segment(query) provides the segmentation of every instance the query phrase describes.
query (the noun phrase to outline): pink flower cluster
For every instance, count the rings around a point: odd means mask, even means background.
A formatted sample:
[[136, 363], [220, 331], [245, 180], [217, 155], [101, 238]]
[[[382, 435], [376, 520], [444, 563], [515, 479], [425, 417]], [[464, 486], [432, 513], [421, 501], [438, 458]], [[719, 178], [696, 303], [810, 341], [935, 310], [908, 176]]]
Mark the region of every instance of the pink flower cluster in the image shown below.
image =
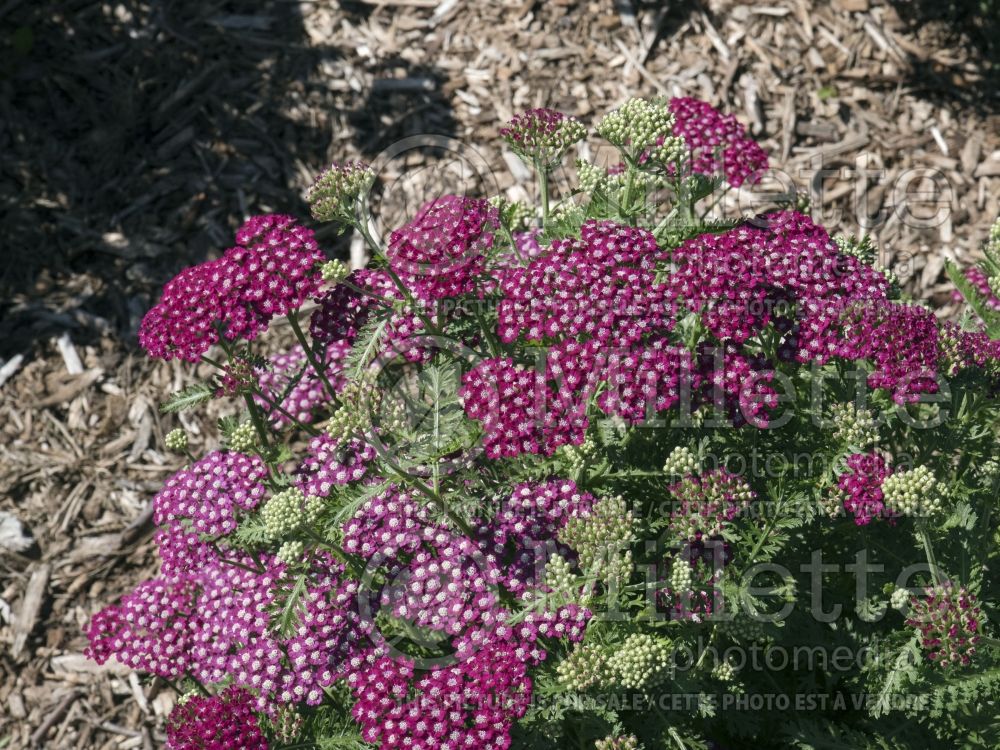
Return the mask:
[[263, 215], [250, 218], [236, 234], [237, 245], [225, 252], [222, 258], [185, 269], [166, 285], [160, 302], [146, 313], [139, 328], [139, 342], [151, 356], [168, 360], [178, 358], [194, 362], [219, 340], [219, 326], [227, 340], [255, 339], [276, 315], [284, 315], [298, 308], [319, 289], [321, 278], [316, 266], [325, 259], [311, 230], [298, 226], [294, 217], [280, 215]]
[[319, 299], [319, 306], [313, 313], [310, 320], [310, 334], [314, 342], [327, 343], [342, 341], [352, 343], [380, 298], [395, 291], [390, 281], [381, 272], [364, 269], [352, 271], [345, 281], [335, 286]]
[[194, 531], [215, 536], [227, 535], [236, 529], [238, 510], [251, 511], [258, 505], [266, 494], [264, 480], [268, 474], [266, 466], [259, 457], [233, 452], [214, 451], [185, 469], [170, 477], [163, 488], [154, 498], [154, 522], [161, 527], [189, 521]]
[[338, 440], [324, 433], [311, 439], [307, 449], [306, 457], [298, 468], [294, 481], [295, 485], [307, 496], [325, 497], [329, 496], [334, 486], [360, 481], [369, 473], [369, 465], [376, 459], [376, 451], [374, 447], [358, 439]]
[[[987, 307], [991, 310], [1000, 312], [1000, 300], [990, 287], [989, 278], [986, 272], [978, 266], [972, 266], [965, 269], [963, 273], [968, 282], [981, 294], [985, 301]], [[961, 293], [956, 290], [954, 294], [955, 301], [963, 301]]]
[[893, 473], [891, 468], [883, 458], [875, 452], [849, 455], [847, 459], [847, 470], [838, 476], [838, 486], [845, 495], [843, 502], [844, 508], [853, 515], [857, 525], [868, 525], [873, 520], [888, 514], [885, 508], [882, 484], [886, 478]]
[[213, 696], [193, 696], [176, 705], [170, 714], [167, 723], [168, 744], [171, 750], [268, 750], [269, 746], [259, 726], [252, 704], [252, 696], [245, 690], [230, 686], [220, 694]]
[[508, 344], [520, 339], [549, 345], [544, 368], [531, 369], [508, 358], [486, 359], [465, 375], [461, 392], [468, 415], [483, 422], [485, 449], [490, 457], [515, 456], [523, 452], [550, 454], [562, 445], [582, 442], [588, 423], [586, 412], [589, 400], [602, 381], [610, 386], [598, 403], [605, 411], [638, 422], [650, 411], [665, 411], [678, 401], [683, 374], [692, 370], [688, 353], [666, 343], [665, 335], [674, 325], [666, 299], [666, 285], [656, 280], [656, 263], [666, 259], [650, 233], [638, 228], [590, 220], [582, 226], [581, 237], [556, 240], [525, 267], [509, 269], [501, 275], [497, 333]]
[[957, 586], [950, 582], [926, 588], [923, 596], [913, 596], [910, 600], [910, 614], [906, 624], [916, 629], [920, 636], [922, 646], [928, 653], [928, 658], [942, 667], [959, 666], [968, 666], [976, 652], [976, 647], [981, 638], [984, 617], [975, 597], [963, 586]]
[[485, 200], [446, 195], [423, 206], [413, 220], [390, 235], [386, 255], [393, 270], [417, 299], [426, 302], [457, 296], [473, 291], [485, 265], [485, 253], [492, 247], [494, 235], [499, 227], [498, 211]]
[[100, 664], [112, 656], [130, 667], [175, 680], [189, 674], [205, 685], [231, 680], [232, 685], [252, 691], [255, 710], [271, 714], [282, 704], [319, 705], [327, 688], [338, 677], [337, 666], [354, 651], [369, 630], [357, 614], [358, 583], [351, 581], [340, 582], [341, 567], [332, 559], [320, 554], [307, 574], [302, 616], [295, 632], [288, 638], [277, 632], [273, 613], [276, 593], [290, 585], [284, 578], [284, 566], [265, 554], [255, 558], [244, 553], [230, 552], [226, 558], [207, 559], [200, 569], [170, 573], [142, 584], [115, 605], [95, 614], [88, 629], [88, 655]]
[[524, 715], [530, 703], [532, 687], [525, 660], [519, 657], [513, 644], [496, 638], [480, 645], [473, 658], [465, 658], [452, 665], [433, 669], [415, 680], [413, 664], [409, 660], [373, 654], [353, 660], [347, 681], [356, 699], [353, 714], [362, 729], [362, 738], [386, 750], [421, 748], [428, 750], [506, 750], [511, 744], [510, 731], [515, 722]]
[[527, 110], [514, 116], [499, 132], [516, 152], [537, 163], [544, 169], [548, 169], [555, 165], [572, 145], [583, 138], [586, 133], [584, 126], [575, 118], [553, 109], [545, 108], [536, 108]]
[[683, 97], [670, 99], [669, 108], [675, 119], [672, 133], [683, 138], [692, 153], [690, 168], [694, 173], [712, 176], [722, 173], [731, 186], [739, 187], [746, 181], [754, 183], [759, 181], [761, 172], [768, 168], [768, 155], [746, 132], [745, 128], [731, 115], [724, 115], [706, 102], [692, 98]]
[[491, 521], [481, 524], [477, 534], [485, 551], [499, 561], [505, 588], [517, 594], [522, 594], [535, 584], [549, 555], [555, 552], [570, 554], [570, 550], [554, 542], [557, 533], [571, 517], [585, 515], [591, 511], [595, 502], [594, 496], [579, 489], [573, 481], [556, 479], [545, 482], [527, 482], [518, 484]]

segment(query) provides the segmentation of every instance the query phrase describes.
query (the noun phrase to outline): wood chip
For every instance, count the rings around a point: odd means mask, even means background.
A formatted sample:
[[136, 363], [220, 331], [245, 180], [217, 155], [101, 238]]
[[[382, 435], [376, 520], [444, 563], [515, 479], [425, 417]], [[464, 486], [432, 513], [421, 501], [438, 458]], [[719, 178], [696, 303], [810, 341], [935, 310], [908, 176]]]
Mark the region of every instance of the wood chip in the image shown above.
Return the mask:
[[34, 568], [25, 591], [17, 616], [13, 625], [15, 634], [11, 651], [12, 658], [16, 661], [21, 657], [28, 639], [37, 622], [40, 611], [45, 599], [47, 587], [51, 573], [51, 566], [47, 563], [41, 563]]

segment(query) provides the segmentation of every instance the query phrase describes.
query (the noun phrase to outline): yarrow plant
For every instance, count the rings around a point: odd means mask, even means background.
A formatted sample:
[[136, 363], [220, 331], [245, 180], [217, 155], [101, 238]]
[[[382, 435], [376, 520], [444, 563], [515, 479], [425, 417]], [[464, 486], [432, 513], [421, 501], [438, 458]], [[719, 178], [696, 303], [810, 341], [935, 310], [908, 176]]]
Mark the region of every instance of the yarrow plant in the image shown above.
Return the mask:
[[[510, 203], [505, 196], [434, 196], [404, 225], [379, 238], [364, 210], [377, 175], [363, 163], [332, 165], [306, 194], [314, 220], [357, 232], [372, 249], [370, 266], [353, 270], [326, 255], [312, 230], [287, 215], [254, 216], [237, 231], [233, 247], [171, 280], [140, 326], [139, 343], [154, 358], [200, 363], [211, 375], [169, 398], [163, 409], [172, 413], [218, 399], [232, 402], [218, 445], [196, 457], [197, 440], [178, 427], [164, 441], [188, 462], [152, 499], [160, 573], [91, 617], [88, 655], [99, 663], [112, 659], [172, 684], [181, 695], [166, 724], [173, 750], [304, 747], [397, 750], [832, 748], [1000, 747], [997, 617], [1000, 464], [995, 457], [1000, 421], [1000, 223], [977, 270], [948, 269], [972, 312], [957, 323], [902, 295], [870, 238], [836, 237], [789, 205], [758, 215], [727, 215], [725, 191], [758, 182], [769, 158], [736, 119], [699, 100], [630, 100], [595, 124], [622, 160], [610, 169], [578, 161], [579, 188], [552, 200], [549, 178], [588, 132], [582, 121], [549, 109], [529, 110], [499, 130], [511, 149], [539, 173], [539, 210]], [[279, 349], [280, 327], [296, 341]]]

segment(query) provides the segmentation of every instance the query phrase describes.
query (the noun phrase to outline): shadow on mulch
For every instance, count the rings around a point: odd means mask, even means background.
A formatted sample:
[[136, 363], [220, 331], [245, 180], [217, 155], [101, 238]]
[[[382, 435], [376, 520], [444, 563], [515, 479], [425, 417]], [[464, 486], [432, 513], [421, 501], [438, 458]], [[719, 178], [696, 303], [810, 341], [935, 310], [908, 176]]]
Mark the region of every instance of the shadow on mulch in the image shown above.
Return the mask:
[[[385, 96], [354, 94], [357, 109], [338, 111], [329, 84], [344, 56], [338, 48], [309, 40], [296, 2], [143, 2], [97, 3], [81, 0], [52, 4], [13, 0], [0, 7], [0, 142], [0, 200], [4, 238], [0, 258], [0, 358], [25, 349], [44, 327], [75, 328], [99, 318], [127, 339], [161, 284], [182, 268], [230, 245], [233, 231], [247, 214], [277, 210], [308, 217], [300, 187], [327, 163], [349, 151], [379, 148], [380, 138], [406, 136], [407, 119], [386, 133], [380, 119], [388, 105]], [[411, 93], [414, 105], [429, 111], [419, 125], [450, 136], [455, 125], [434, 71], [416, 72], [432, 84]], [[344, 3], [345, 9], [362, 17], [369, 10], [361, 4]]]
[[[900, 17], [917, 36], [924, 34], [926, 41], [934, 41], [939, 48], [968, 49], [970, 63], [960, 68], [945, 66], [928, 59], [922, 60], [911, 56], [908, 83], [914, 91], [935, 102], [956, 101], [985, 113], [1000, 113], [1000, 0], [890, 0]], [[970, 73], [977, 80], [970, 82]]]

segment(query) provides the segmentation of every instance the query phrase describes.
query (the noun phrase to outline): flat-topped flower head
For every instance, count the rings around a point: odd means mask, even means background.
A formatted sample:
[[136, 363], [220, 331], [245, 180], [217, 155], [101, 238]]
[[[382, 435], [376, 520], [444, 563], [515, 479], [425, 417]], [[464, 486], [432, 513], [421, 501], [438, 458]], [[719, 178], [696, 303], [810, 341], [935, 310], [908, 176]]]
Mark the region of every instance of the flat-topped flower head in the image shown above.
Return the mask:
[[367, 163], [357, 161], [339, 164], [335, 163], [328, 169], [321, 173], [306, 193], [306, 201], [310, 206], [313, 218], [321, 222], [335, 221], [346, 224], [353, 224], [357, 219], [357, 202], [371, 187], [375, 179], [375, 173]]
[[669, 110], [674, 119], [672, 133], [682, 138], [692, 157], [689, 168], [694, 173], [709, 176], [723, 175], [730, 186], [737, 187], [748, 181], [754, 183], [760, 180], [760, 172], [768, 168], [768, 157], [761, 147], [747, 135], [745, 128], [731, 115], [724, 115], [706, 102], [693, 98], [684, 97], [670, 99]]
[[974, 657], [982, 634], [985, 618], [975, 596], [965, 587], [956, 585], [949, 581], [939, 585], [927, 588], [922, 596], [911, 596], [908, 624], [918, 632], [922, 646], [930, 660], [941, 667], [968, 666]]
[[484, 200], [452, 195], [447, 195], [425, 204], [411, 222], [391, 233], [386, 254], [393, 271], [402, 279], [417, 299], [429, 301], [455, 296], [473, 291], [477, 277], [483, 272], [486, 251], [492, 247], [494, 236], [499, 226], [499, 215], [497, 209]]
[[527, 162], [537, 164], [541, 169], [548, 170], [558, 164], [571, 146], [586, 136], [586, 127], [576, 118], [548, 108], [537, 108], [515, 115], [511, 120], [500, 132], [515, 153]]
[[237, 245], [227, 250], [222, 258], [185, 269], [166, 285], [161, 300], [143, 317], [138, 334], [140, 344], [153, 358], [178, 359], [195, 362], [219, 341], [220, 330], [227, 340], [253, 340], [265, 330], [273, 317], [290, 313], [316, 294], [322, 279], [318, 267], [324, 258], [312, 231], [298, 225], [293, 217], [271, 214], [251, 217], [236, 233]]
[[605, 115], [597, 125], [597, 132], [620, 150], [627, 159], [636, 164], [650, 161], [661, 164], [667, 164], [679, 158], [685, 151], [685, 141], [674, 133], [674, 118], [668, 106], [663, 102], [632, 98], [620, 107]]

